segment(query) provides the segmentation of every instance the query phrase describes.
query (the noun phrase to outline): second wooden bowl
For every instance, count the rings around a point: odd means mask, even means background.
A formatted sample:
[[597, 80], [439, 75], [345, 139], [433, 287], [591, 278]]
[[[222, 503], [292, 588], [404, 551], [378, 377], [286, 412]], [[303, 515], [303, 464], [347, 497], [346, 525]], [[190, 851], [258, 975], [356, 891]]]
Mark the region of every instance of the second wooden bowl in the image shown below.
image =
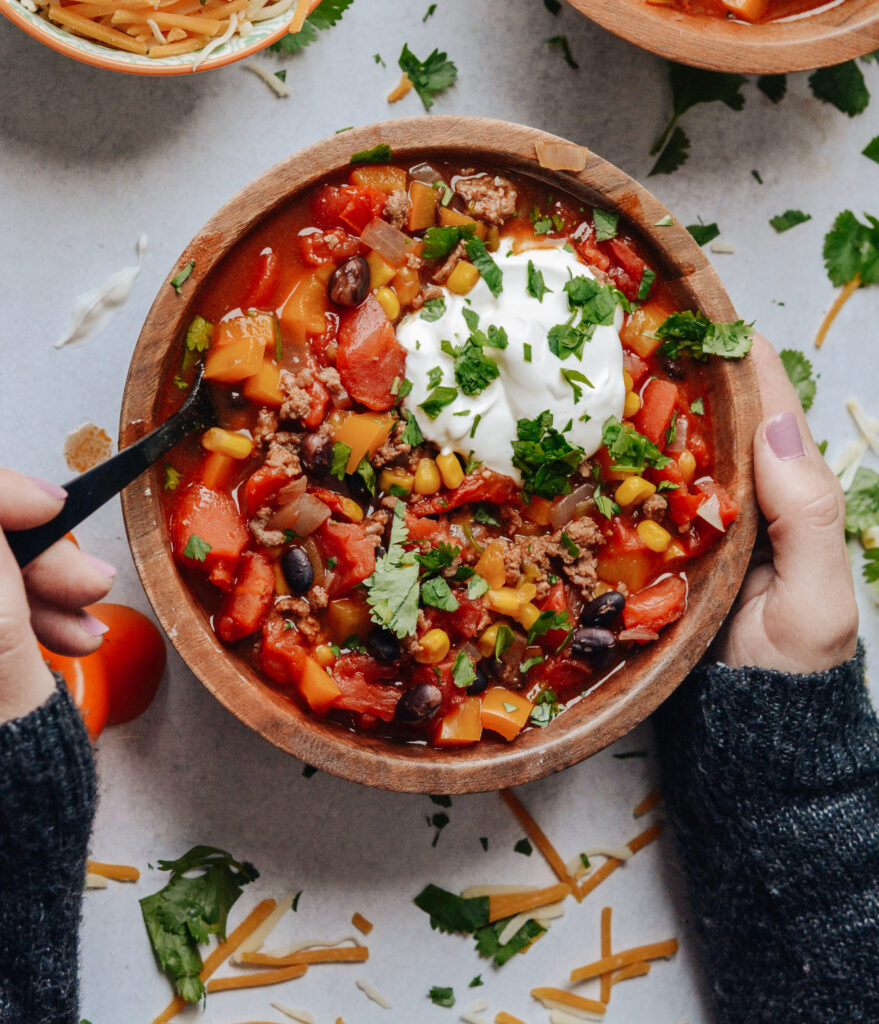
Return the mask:
[[717, 17], [687, 14], [671, 6], [651, 4], [643, 0], [567, 0], [573, 7], [606, 29], [644, 49], [673, 61], [722, 72], [776, 74], [806, 70], [837, 64], [866, 54], [879, 47], [879, 0], [842, 0], [795, 19], [753, 24]]
[[[207, 615], [184, 582], [173, 561], [159, 496], [161, 487], [157, 471], [145, 474], [122, 493], [123, 512], [136, 566], [157, 616], [193, 673], [236, 717], [277, 746], [321, 770], [378, 787], [409, 792], [454, 793], [484, 791], [528, 782], [573, 764], [604, 748], [645, 719], [676, 687], [704, 653], [729, 610], [743, 578], [756, 531], [751, 462], [752, 438], [759, 416], [759, 397], [751, 360], [715, 363], [708, 392], [714, 416], [717, 475], [737, 501], [741, 513], [720, 544], [700, 561], [690, 575], [689, 606], [684, 618], [547, 728], [527, 731], [509, 745], [489, 740], [459, 751], [398, 744], [348, 731], [333, 723], [311, 716], [282, 697], [216, 639]], [[413, 164], [440, 153], [452, 161], [474, 161], [540, 180], [583, 201], [618, 213], [651, 253], [654, 264], [683, 308], [698, 308], [717, 321], [735, 320], [736, 314], [713, 269], [686, 229], [679, 222], [661, 225], [668, 212], [651, 194], [614, 166], [590, 153], [582, 173], [547, 171], [537, 161], [534, 144], [559, 140], [536, 129], [486, 119], [431, 116], [399, 120], [350, 131], [319, 142], [273, 167], [227, 202], [192, 240], [173, 267], [149, 313], [134, 352], [124, 392], [119, 447], [129, 444], [156, 425], [160, 390], [180, 352], [180, 339], [197, 308], [201, 287], [229, 251], [254, 228], [328, 173], [348, 166], [351, 154], [384, 142], [393, 148], [396, 161]], [[191, 260], [196, 263], [183, 298], [168, 283]]]

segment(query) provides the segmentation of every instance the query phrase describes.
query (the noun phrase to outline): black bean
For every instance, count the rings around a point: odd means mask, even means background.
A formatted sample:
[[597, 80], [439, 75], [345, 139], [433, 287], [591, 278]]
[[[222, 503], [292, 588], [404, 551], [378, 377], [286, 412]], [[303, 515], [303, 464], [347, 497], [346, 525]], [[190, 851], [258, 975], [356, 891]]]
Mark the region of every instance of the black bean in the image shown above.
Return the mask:
[[685, 379], [686, 373], [684, 367], [678, 360], [674, 360], [667, 357], [662, 357], [660, 361], [661, 367], [670, 380], [681, 381]]
[[401, 647], [398, 639], [391, 631], [378, 626], [370, 629], [366, 641], [366, 647], [369, 654], [378, 661], [391, 662], [398, 660], [401, 656]]
[[484, 692], [488, 685], [488, 677], [480, 663], [475, 666], [476, 679], [464, 690], [468, 695], [475, 696]]
[[587, 658], [599, 668], [606, 663], [616, 645], [616, 641], [612, 632], [606, 629], [590, 627], [581, 627], [574, 632], [572, 639], [571, 652], [574, 657]]
[[619, 591], [609, 591], [588, 602], [580, 612], [580, 626], [607, 626], [613, 624], [619, 617], [625, 606], [625, 598]]
[[411, 723], [425, 720], [435, 714], [442, 702], [442, 694], [438, 687], [432, 684], [422, 683], [415, 686], [405, 692], [398, 702], [395, 713], [395, 718], [401, 722]]
[[332, 467], [334, 446], [331, 436], [312, 432], [305, 435], [302, 441], [300, 451], [300, 459], [305, 470], [311, 477], [322, 477], [328, 475]]
[[297, 594], [302, 594], [308, 591], [314, 582], [314, 571], [311, 561], [303, 548], [296, 546], [292, 546], [285, 551], [281, 559], [281, 568], [285, 579], [292, 593]]
[[370, 287], [370, 269], [366, 259], [358, 255], [345, 260], [334, 272], [329, 280], [328, 291], [330, 299], [335, 303], [342, 306], [353, 307], [358, 305], [365, 299]]

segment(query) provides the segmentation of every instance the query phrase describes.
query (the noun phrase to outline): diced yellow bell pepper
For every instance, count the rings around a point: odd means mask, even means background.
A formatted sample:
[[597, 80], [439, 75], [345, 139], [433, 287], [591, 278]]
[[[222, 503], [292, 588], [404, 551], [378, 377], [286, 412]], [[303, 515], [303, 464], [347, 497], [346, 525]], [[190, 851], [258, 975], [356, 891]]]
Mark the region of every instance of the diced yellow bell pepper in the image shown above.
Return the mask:
[[411, 232], [425, 230], [433, 226], [436, 221], [436, 209], [439, 196], [438, 191], [427, 184], [414, 180], [409, 187], [409, 211], [407, 228]]
[[620, 339], [624, 345], [643, 359], [650, 357], [660, 345], [660, 339], [655, 336], [655, 331], [673, 311], [661, 301], [650, 301], [629, 315], [620, 333]]
[[338, 598], [330, 601], [328, 605], [328, 620], [331, 633], [336, 643], [341, 644], [351, 637], [356, 636], [361, 640], [365, 638], [371, 627], [371, 619], [369, 609], [363, 599], [359, 598]]
[[358, 167], [350, 173], [350, 183], [363, 187], [374, 188], [387, 194], [406, 189], [407, 173], [405, 169], [391, 165], [367, 165]]
[[243, 337], [236, 341], [216, 348], [212, 346], [207, 355], [204, 373], [205, 379], [214, 380], [226, 383], [235, 383], [241, 381], [258, 373], [263, 362], [264, 344], [262, 339], [257, 333]]
[[504, 553], [505, 549], [502, 542], [496, 540], [490, 542], [480, 556], [474, 568], [476, 573], [486, 579], [491, 589], [497, 589], [504, 586], [506, 576]]
[[326, 314], [330, 308], [327, 292], [327, 284], [335, 268], [332, 264], [326, 264], [302, 276], [290, 294], [280, 313], [280, 324], [285, 333], [295, 340], [296, 344], [303, 345], [307, 336], [321, 334], [326, 328]]
[[244, 383], [244, 395], [249, 401], [274, 408], [280, 408], [284, 400], [284, 396], [279, 387], [281, 368], [270, 359], [265, 359], [257, 373], [253, 376], [246, 379]]
[[509, 741], [513, 739], [527, 722], [534, 704], [521, 693], [514, 692], [502, 687], [490, 687], [483, 695], [481, 717], [483, 728], [496, 732]]
[[320, 712], [326, 711], [341, 694], [340, 688], [321, 666], [312, 657], [306, 656], [302, 675], [299, 685], [300, 692], [313, 710]]
[[487, 230], [485, 225], [462, 213], [447, 207], [440, 207], [438, 214], [438, 223], [442, 226], [474, 226], [474, 235], [484, 241], [487, 236]]
[[371, 250], [367, 256], [366, 259], [370, 269], [370, 286], [373, 288], [379, 288], [390, 283], [394, 278], [397, 273], [397, 268], [374, 250]]
[[333, 430], [333, 441], [344, 444], [352, 448], [346, 467], [346, 473], [353, 473], [367, 453], [374, 455], [387, 439], [393, 426], [394, 420], [390, 413], [382, 414], [351, 414], [337, 427]]
[[433, 742], [435, 746], [442, 747], [460, 746], [476, 742], [481, 738], [482, 730], [481, 714], [482, 710], [482, 700], [478, 697], [472, 697], [466, 699], [456, 708], [442, 718], [435, 729], [433, 736]]

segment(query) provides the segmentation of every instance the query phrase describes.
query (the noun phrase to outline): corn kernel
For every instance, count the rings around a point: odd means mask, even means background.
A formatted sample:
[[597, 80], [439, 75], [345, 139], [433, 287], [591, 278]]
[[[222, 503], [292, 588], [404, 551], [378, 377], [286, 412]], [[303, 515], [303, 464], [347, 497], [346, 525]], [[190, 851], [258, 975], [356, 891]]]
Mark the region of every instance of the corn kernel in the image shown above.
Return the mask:
[[678, 464], [685, 482], [689, 485], [694, 479], [696, 468], [696, 461], [694, 455], [688, 449], [684, 449], [678, 457]]
[[313, 656], [321, 667], [326, 668], [337, 659], [329, 644], [322, 644], [315, 648]]
[[632, 391], [634, 386], [634, 382], [631, 375], [628, 371], [624, 369], [623, 374], [625, 389], [628, 392]]
[[687, 557], [686, 556], [686, 551], [681, 543], [677, 541], [673, 541], [664, 552], [664, 561], [668, 562]]
[[240, 434], [217, 427], [212, 427], [206, 431], [201, 440], [201, 444], [206, 450], [223, 454], [235, 459], [243, 460], [249, 457], [252, 451], [253, 444], [251, 439]]
[[592, 599], [603, 595], [615, 589], [603, 581], [599, 581], [592, 590]]
[[360, 522], [364, 517], [364, 512], [360, 505], [352, 499], [343, 496], [340, 501], [340, 506], [339, 510], [350, 522]]
[[501, 623], [495, 622], [485, 629], [477, 641], [477, 645], [483, 657], [490, 657], [494, 655], [496, 647], [497, 636]]
[[433, 495], [441, 488], [441, 478], [440, 473], [434, 460], [427, 458], [421, 458], [419, 462], [415, 473], [414, 486], [415, 493], [422, 495]]
[[526, 603], [522, 607], [517, 616], [517, 621], [528, 631], [540, 616], [540, 612], [534, 604], [530, 603]]
[[631, 418], [638, 412], [641, 406], [641, 401], [639, 396], [633, 391], [627, 391], [625, 396], [624, 407], [624, 418]]
[[417, 650], [414, 656], [415, 661], [421, 664], [435, 664], [443, 660], [450, 650], [450, 639], [444, 630], [436, 628], [430, 630], [420, 639]]
[[537, 593], [537, 588], [535, 584], [530, 582], [526, 582], [518, 587], [518, 592], [520, 596], [520, 600], [524, 604], [533, 600]]
[[861, 532], [860, 537], [861, 542], [865, 550], [871, 550], [879, 546], [879, 526], [872, 526]]
[[394, 321], [400, 316], [401, 309], [400, 302], [394, 290], [386, 286], [378, 289], [375, 293], [375, 297], [384, 310], [389, 320]]
[[522, 604], [518, 591], [511, 587], [501, 587], [496, 589], [491, 589], [487, 592], [486, 601], [490, 609], [501, 614], [513, 616], [517, 615]]
[[385, 469], [381, 471], [379, 483], [380, 489], [384, 492], [390, 492], [392, 486], [405, 492], [407, 496], [411, 494], [414, 486], [415, 480], [414, 475], [403, 470], [399, 469]]
[[447, 489], [453, 489], [459, 486], [464, 478], [464, 471], [457, 457], [452, 453], [437, 455], [436, 463], [442, 478], [443, 483]]
[[447, 289], [456, 294], [465, 295], [471, 291], [479, 279], [479, 273], [475, 266], [461, 259], [456, 265], [449, 276], [446, 282]]
[[671, 534], [661, 526], [652, 520], [646, 519], [637, 524], [636, 529], [640, 537], [650, 550], [659, 553], [665, 552], [673, 540]]
[[622, 508], [640, 504], [653, 494], [656, 490], [655, 486], [641, 477], [633, 476], [622, 482], [615, 492], [614, 499]]
[[366, 259], [370, 269], [370, 284], [372, 288], [380, 288], [390, 283], [393, 279], [397, 272], [397, 268], [374, 250], [367, 255]]

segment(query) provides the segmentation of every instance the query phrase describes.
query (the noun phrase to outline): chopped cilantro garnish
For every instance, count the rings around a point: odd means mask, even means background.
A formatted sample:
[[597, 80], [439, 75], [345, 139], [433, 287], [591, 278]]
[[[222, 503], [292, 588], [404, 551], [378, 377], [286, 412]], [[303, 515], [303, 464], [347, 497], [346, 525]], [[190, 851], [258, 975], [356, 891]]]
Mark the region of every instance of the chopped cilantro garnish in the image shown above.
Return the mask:
[[500, 524], [498, 520], [489, 510], [487, 505], [481, 503], [474, 506], [472, 515], [475, 522], [498, 527]]
[[476, 430], [481, 420], [482, 415], [478, 413], [474, 419], [473, 424], [469, 433], [469, 437], [472, 439], [475, 435]]
[[182, 285], [189, 279], [195, 267], [195, 260], [191, 260], [186, 266], [171, 279], [169, 283], [175, 290], [179, 296], [181, 293]]
[[333, 458], [330, 473], [340, 481], [344, 479], [347, 465], [352, 450], [350, 446], [341, 442], [334, 442], [333, 447]]
[[[583, 383], [590, 388], [594, 388], [594, 386], [582, 372], [576, 370], [562, 369], [561, 374], [563, 378], [572, 388], [575, 404], [578, 403], [584, 392], [577, 382]], [[571, 429], [570, 425], [566, 430]]]
[[787, 79], [785, 74], [774, 74], [770, 75], [761, 75], [757, 80], [757, 87], [774, 105], [782, 100], [787, 90]]
[[514, 633], [510, 627], [502, 623], [498, 628], [496, 635], [494, 657], [500, 660], [505, 652], [510, 648], [514, 640]]
[[545, 659], [543, 655], [536, 655], [527, 659], [519, 665], [519, 671], [525, 675], [534, 667], [543, 663]]
[[785, 370], [796, 392], [804, 411], [808, 411], [812, 406], [816, 393], [816, 384], [812, 374], [812, 364], [802, 352], [792, 349], [784, 349], [779, 354]]
[[563, 35], [557, 35], [545, 41], [548, 46], [559, 48], [567, 65], [573, 69], [579, 69], [579, 64], [574, 60], [567, 37]]
[[846, 493], [846, 511], [845, 528], [847, 533], [855, 535], [879, 525], [879, 473], [862, 465], [857, 471], [853, 482]]
[[456, 64], [447, 59], [447, 53], [434, 49], [424, 61], [420, 61], [405, 43], [397, 63], [410, 79], [426, 110], [432, 108], [434, 96], [455, 83], [457, 76]]
[[390, 630], [399, 638], [414, 634], [417, 625], [419, 586], [419, 567], [413, 554], [403, 549], [408, 540], [408, 531], [403, 518], [402, 503], [397, 503], [394, 512], [387, 554], [376, 561], [375, 571], [364, 581], [372, 621]]
[[452, 798], [448, 795], [430, 795], [429, 797], [431, 801], [438, 806], [449, 809], [452, 805]]
[[208, 553], [212, 550], [212, 546], [193, 533], [189, 538], [183, 552], [184, 557], [190, 558], [200, 562], [204, 562]]
[[437, 546], [431, 548], [425, 553], [416, 554], [416, 560], [427, 573], [437, 573], [443, 568], [449, 568], [453, 563], [455, 558], [461, 554], [461, 548], [441, 541]]
[[438, 387], [441, 382], [443, 374], [442, 370], [439, 366], [435, 366], [427, 371], [428, 383], [428, 388], [431, 389]]
[[[476, 975], [470, 982], [468, 986], [470, 988], [480, 987], [484, 984], [480, 975]], [[486, 837], [481, 837], [479, 841], [485, 843], [484, 849], [488, 850], [487, 849], [488, 842]], [[557, 3], [557, 0], [553, 1]]]
[[865, 110], [869, 102], [870, 96], [863, 74], [853, 59], [840, 64], [816, 70], [808, 79], [809, 85], [814, 96], [820, 100], [831, 104], [851, 118]]
[[173, 382], [176, 387], [181, 390], [186, 390], [191, 386], [188, 382], [179, 375], [174, 375]]
[[602, 442], [607, 448], [612, 461], [612, 469], [616, 471], [641, 473], [648, 466], [661, 469], [669, 463], [669, 458], [663, 455], [654, 444], [628, 424], [623, 424], [614, 417], [610, 417], [604, 424], [602, 432]]
[[443, 408], [453, 403], [458, 396], [458, 392], [457, 388], [449, 387], [435, 387], [428, 395], [424, 402], [419, 404], [418, 408], [422, 409], [431, 420], [436, 419], [439, 415]]
[[480, 575], [475, 573], [468, 582], [467, 593], [468, 600], [475, 600], [487, 593], [490, 588], [486, 579]]
[[286, 82], [287, 69], [285, 68], [274, 72], [274, 76], [284, 83]]
[[673, 131], [669, 138], [667, 143], [648, 174], [648, 177], [660, 174], [671, 174], [686, 162], [689, 155], [690, 139], [679, 125]]
[[529, 260], [527, 268], [527, 293], [542, 303], [543, 296], [548, 292], [553, 292], [545, 284], [542, 272], [538, 270], [534, 267], [533, 261]]
[[[450, 1008], [455, 1005], [455, 997], [452, 987], [446, 987], [433, 986], [429, 991], [428, 996], [435, 1005]], [[433, 4], [426, 15], [424, 21], [428, 17], [432, 10], [437, 5]]]
[[417, 907], [429, 915], [431, 919], [431, 926], [445, 932], [474, 932], [488, 924], [489, 910], [489, 897], [465, 899], [431, 884], [425, 887], [413, 901]]
[[872, 585], [879, 583], [879, 548], [873, 548], [865, 551], [862, 571], [865, 582]]
[[195, 316], [188, 326], [185, 338], [185, 347], [188, 352], [200, 352], [208, 349], [213, 332], [213, 324], [200, 316]]
[[503, 701], [502, 705], [504, 709], [508, 714], [512, 714], [518, 710], [518, 705], [507, 701]]
[[681, 485], [667, 480], [661, 480], [657, 486], [657, 493], [679, 489]]
[[425, 581], [421, 588], [421, 599], [423, 604], [445, 611], [453, 612], [458, 609], [459, 604], [445, 579], [441, 577], [434, 577]]
[[463, 345], [457, 348], [443, 342], [443, 349], [454, 358], [454, 374], [456, 382], [466, 395], [473, 396], [480, 394], [491, 382], [499, 377], [500, 372], [497, 362], [484, 353], [484, 346], [506, 348], [507, 338], [505, 330], [491, 326], [487, 334], [477, 328], [471, 329], [471, 333]]
[[532, 362], [532, 346], [528, 343], [523, 343], [523, 358], [525, 362], [530, 363]]
[[535, 640], [549, 632], [556, 630], [568, 630], [571, 626], [568, 611], [559, 611], [546, 610], [541, 612], [529, 629], [527, 635], [527, 643], [529, 647]]
[[355, 469], [355, 475], [360, 477], [368, 492], [375, 497], [377, 483], [375, 470], [369, 461], [364, 457]]
[[593, 222], [595, 230], [595, 236], [597, 241], [604, 241], [612, 239], [617, 235], [618, 222], [619, 218], [618, 214], [611, 213], [600, 208], [596, 207], [593, 211]]
[[656, 272], [646, 266], [643, 270], [641, 279], [636, 296], [638, 302], [644, 301], [648, 298], [656, 278]]
[[685, 311], [672, 314], [657, 328], [656, 334], [662, 341], [659, 353], [675, 360], [681, 352], [686, 352], [696, 359], [706, 360], [710, 354], [731, 359], [743, 358], [751, 349], [753, 324], [747, 324], [741, 320], [729, 323], [714, 322], [698, 312]]
[[879, 219], [865, 214], [866, 225], [859, 222], [851, 211], [846, 210], [838, 215], [830, 232], [825, 236], [823, 254], [828, 276], [835, 286], [847, 285], [857, 276], [863, 285], [879, 282]]
[[406, 424], [400, 436], [401, 443], [407, 444], [411, 447], [416, 447], [422, 443], [424, 439], [421, 431], [415, 419], [411, 414], [407, 414]]
[[492, 958], [496, 966], [503, 966], [517, 953], [527, 948], [537, 938], [545, 932], [546, 928], [533, 919], [527, 920], [511, 939], [501, 947], [499, 940], [500, 936], [512, 918], [505, 918], [483, 927], [476, 932], [475, 937], [477, 941], [476, 948], [481, 955]]
[[465, 688], [471, 685], [476, 679], [476, 672], [472, 661], [464, 651], [459, 651], [456, 656], [452, 669], [452, 678], [455, 686], [459, 688]]
[[[316, 39], [319, 30], [325, 30], [335, 25], [354, 0], [323, 0], [320, 4], [307, 16], [299, 32], [292, 34], [286, 33], [276, 42], [268, 48], [272, 51], [297, 54]], [[379, 55], [375, 53], [376, 63], [381, 62]]]
[[583, 321], [597, 325], [609, 325], [613, 323], [617, 304], [624, 301], [624, 296], [613, 286], [600, 284], [594, 279], [583, 274], [570, 279], [564, 287], [571, 309], [579, 309]]
[[427, 322], [433, 322], [439, 319], [445, 314], [446, 310], [445, 301], [443, 297], [436, 298], [427, 300], [422, 307], [419, 317]]
[[656, 223], [655, 221], [655, 226], [672, 226], [674, 222], [672, 216], [667, 214], [661, 218]]
[[692, 236], [698, 245], [703, 246], [712, 241], [719, 236], [720, 231], [716, 222], [707, 224], [699, 223], [697, 224], [687, 225], [686, 229]]
[[283, 342], [279, 319], [276, 317], [273, 318], [274, 346], [275, 361], [280, 364], [283, 358]]
[[422, 20], [423, 23], [427, 21], [435, 12], [437, 7], [437, 3], [431, 3], [428, 7], [424, 16]]
[[525, 856], [531, 856], [533, 852], [533, 848], [529, 839], [526, 837], [519, 840], [514, 846], [514, 851]]
[[540, 692], [535, 701], [529, 717], [531, 724], [540, 727], [544, 727], [561, 712], [562, 707], [555, 692], [551, 687]]
[[612, 499], [602, 493], [599, 486], [592, 495], [599, 513], [608, 519], [612, 519], [613, 515], [620, 512], [620, 506], [615, 503]]
[[811, 220], [811, 215], [795, 209], [788, 209], [785, 213], [771, 217], [769, 223], [777, 233], [782, 233], [798, 225]]
[[464, 243], [469, 259], [479, 272], [492, 294], [496, 297], [501, 293], [503, 286], [503, 275], [501, 270], [490, 256], [482, 240], [477, 237], [471, 237]]
[[879, 164], [879, 136], [877, 136], [872, 139], [862, 151], [862, 155]]
[[579, 556], [580, 550], [574, 541], [570, 537], [566, 531], [562, 531], [560, 538], [561, 542], [570, 556], [575, 558]]
[[176, 490], [178, 486], [183, 474], [175, 468], [169, 463], [165, 463], [164, 472], [163, 489], [170, 491]]
[[386, 163], [393, 159], [393, 152], [391, 148], [388, 144], [380, 143], [370, 149], [358, 152], [352, 155], [349, 162], [351, 164], [375, 164]]
[[428, 228], [423, 236], [423, 246], [421, 255], [426, 259], [441, 259], [450, 254], [461, 241], [471, 237], [475, 230], [475, 225], [460, 225], [458, 226], [440, 226]]
[[552, 412], [546, 410], [533, 420], [523, 419], [517, 420], [517, 440], [513, 441], [513, 463], [523, 475], [523, 494], [526, 501], [534, 494], [550, 499], [571, 492], [570, 477], [584, 457], [583, 448], [569, 443], [562, 433], [554, 428]]
[[548, 346], [551, 352], [562, 360], [574, 355], [578, 360], [582, 358], [584, 344], [591, 339], [595, 329], [595, 324], [588, 324], [573, 325], [573, 315], [568, 322], [553, 326], [549, 331], [547, 337]]
[[335, 568], [338, 563], [338, 558], [335, 556], [331, 556], [327, 558], [326, 563], [327, 568], [331, 570]]

